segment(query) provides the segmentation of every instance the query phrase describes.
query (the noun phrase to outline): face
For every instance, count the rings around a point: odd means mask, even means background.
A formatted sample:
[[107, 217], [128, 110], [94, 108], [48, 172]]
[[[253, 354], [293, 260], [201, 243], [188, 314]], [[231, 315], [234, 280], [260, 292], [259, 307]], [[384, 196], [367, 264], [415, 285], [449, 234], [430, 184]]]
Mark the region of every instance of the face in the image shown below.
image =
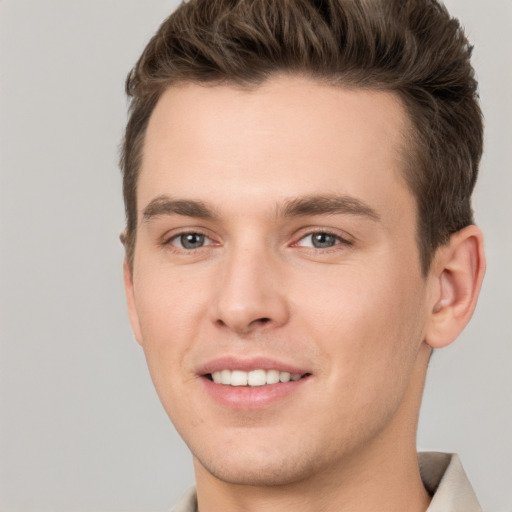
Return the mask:
[[197, 469], [227, 482], [261, 484], [290, 483], [340, 466], [406, 429], [403, 411], [415, 381], [427, 315], [428, 282], [422, 277], [417, 244], [415, 201], [403, 180], [402, 135], [409, 127], [401, 102], [392, 93], [343, 89], [296, 77], [275, 77], [251, 92], [228, 86], [203, 87], [190, 84], [169, 89], [159, 101], [148, 126], [138, 190], [138, 224], [133, 273], [125, 266], [130, 319], [138, 342], [142, 345], [157, 392], [171, 420], [193, 453]]

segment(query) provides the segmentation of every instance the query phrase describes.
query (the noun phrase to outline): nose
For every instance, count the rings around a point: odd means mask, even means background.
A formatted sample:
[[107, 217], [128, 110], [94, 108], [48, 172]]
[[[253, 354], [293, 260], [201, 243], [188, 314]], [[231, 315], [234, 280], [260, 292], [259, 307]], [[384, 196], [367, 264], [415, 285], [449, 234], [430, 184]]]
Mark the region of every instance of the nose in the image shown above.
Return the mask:
[[233, 250], [222, 263], [223, 267], [217, 285], [217, 293], [212, 306], [213, 319], [217, 326], [227, 328], [240, 335], [246, 335], [262, 329], [268, 329], [282, 326], [288, 321], [289, 313], [282, 276], [279, 270], [279, 263], [267, 251], [246, 247], [239, 250]]

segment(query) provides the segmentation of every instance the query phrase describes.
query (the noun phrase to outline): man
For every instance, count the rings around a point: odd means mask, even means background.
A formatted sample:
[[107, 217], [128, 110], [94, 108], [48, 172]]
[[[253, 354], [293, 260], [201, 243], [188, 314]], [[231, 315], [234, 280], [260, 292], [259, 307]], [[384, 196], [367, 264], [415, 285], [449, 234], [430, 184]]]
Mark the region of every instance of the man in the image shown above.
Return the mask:
[[481, 232], [473, 223], [470, 201], [482, 148], [482, 124], [468, 44], [459, 24], [435, 1], [191, 0], [167, 19], [148, 45], [126, 81], [132, 101], [122, 155], [127, 226], [122, 236], [126, 249], [124, 271], [130, 321], [136, 338], [144, 349], [152, 378], [165, 410], [193, 454], [197, 488], [186, 495], [175, 511], [261, 510], [326, 511], [471, 511], [480, 509], [456, 456], [415, 453], [416, 426], [427, 366], [432, 350], [450, 344], [469, 321], [477, 299], [485, 267]]

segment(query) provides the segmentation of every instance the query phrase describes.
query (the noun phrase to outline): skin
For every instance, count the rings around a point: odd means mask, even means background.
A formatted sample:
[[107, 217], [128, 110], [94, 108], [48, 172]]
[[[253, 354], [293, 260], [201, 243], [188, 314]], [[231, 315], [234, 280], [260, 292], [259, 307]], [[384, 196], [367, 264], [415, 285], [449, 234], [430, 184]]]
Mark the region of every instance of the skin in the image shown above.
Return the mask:
[[[441, 347], [454, 340], [472, 314], [484, 269], [481, 233], [473, 225], [464, 230], [438, 251], [428, 276], [422, 277], [416, 234], [416, 201], [404, 182], [403, 133], [411, 129], [402, 103], [393, 93], [342, 89], [297, 76], [276, 76], [254, 90], [186, 84], [168, 89], [159, 100], [148, 126], [138, 190], [138, 227], [133, 269], [125, 262], [125, 281], [130, 319], [136, 338], [144, 350], [152, 378], [164, 408], [194, 456], [200, 512], [219, 510], [366, 510], [426, 510], [430, 499], [422, 486], [416, 458], [415, 432], [430, 347]], [[210, 360], [229, 354], [238, 357], [266, 356], [308, 370], [310, 376], [295, 391], [263, 408], [243, 409], [222, 406], [207, 393], [199, 369]], [[290, 212], [290, 203], [311, 198], [343, 198], [345, 207], [328, 212]], [[180, 245], [182, 233], [204, 234], [204, 246], [189, 250]], [[332, 247], [314, 247], [311, 233], [329, 233]], [[211, 215], [190, 207], [190, 201], [199, 202]], [[180, 210], [171, 200], [188, 201]]]

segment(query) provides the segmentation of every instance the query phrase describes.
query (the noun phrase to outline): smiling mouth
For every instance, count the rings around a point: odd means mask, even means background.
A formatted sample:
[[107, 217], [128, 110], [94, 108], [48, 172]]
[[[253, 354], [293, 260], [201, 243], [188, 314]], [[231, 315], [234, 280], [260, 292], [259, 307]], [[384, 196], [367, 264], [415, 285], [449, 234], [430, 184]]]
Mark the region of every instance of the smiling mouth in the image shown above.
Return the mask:
[[250, 387], [254, 387], [284, 383], [292, 381], [297, 381], [310, 375], [309, 373], [302, 374], [296, 373], [291, 373], [272, 369], [270, 370], [258, 369], [247, 372], [240, 370], [233, 370], [225, 369], [204, 375], [205, 377], [217, 384], [239, 387], [243, 386]]

